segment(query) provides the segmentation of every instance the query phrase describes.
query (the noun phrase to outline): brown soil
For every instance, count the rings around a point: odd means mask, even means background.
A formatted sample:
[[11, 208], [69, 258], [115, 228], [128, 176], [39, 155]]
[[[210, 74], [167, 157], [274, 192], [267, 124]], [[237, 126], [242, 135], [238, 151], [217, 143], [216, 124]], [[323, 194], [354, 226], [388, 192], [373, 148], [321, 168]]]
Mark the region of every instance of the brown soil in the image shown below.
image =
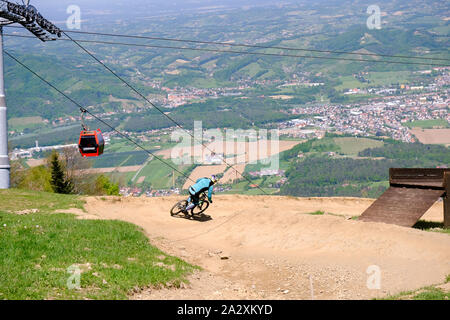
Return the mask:
[[[134, 223], [142, 227], [152, 243], [169, 254], [177, 256], [205, 270], [189, 276], [190, 284], [184, 288], [149, 289], [133, 295], [131, 299], [366, 299], [420, 288], [428, 285], [443, 283], [450, 272], [450, 237], [446, 234], [424, 231], [379, 223], [367, 223], [354, 220], [350, 217], [359, 215], [374, 201], [370, 199], [344, 198], [307, 198], [223, 195], [214, 197], [214, 202], [208, 210], [212, 220], [199, 221], [171, 217], [168, 210], [182, 197], [152, 198], [87, 198], [86, 212], [79, 211], [80, 218], [118, 219]], [[367, 289], [367, 268], [372, 265], [378, 265], [381, 271], [381, 289]], [[442, 202], [436, 204], [424, 218], [442, 220]], [[307, 214], [318, 210], [326, 211], [324, 215]]]
[[419, 141], [424, 144], [443, 144], [447, 145], [450, 144], [450, 129], [428, 129], [414, 128], [410, 130], [411, 133], [416, 136]]

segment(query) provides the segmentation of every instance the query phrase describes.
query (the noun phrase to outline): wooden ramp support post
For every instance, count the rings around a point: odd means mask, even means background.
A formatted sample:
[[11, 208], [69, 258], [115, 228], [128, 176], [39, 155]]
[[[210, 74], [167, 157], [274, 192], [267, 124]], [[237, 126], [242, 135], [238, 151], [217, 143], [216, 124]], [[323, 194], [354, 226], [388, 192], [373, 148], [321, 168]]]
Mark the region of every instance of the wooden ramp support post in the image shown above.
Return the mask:
[[444, 179], [445, 194], [444, 197], [444, 227], [446, 228], [450, 228], [450, 172], [445, 172]]
[[450, 169], [428, 168], [391, 168], [389, 172], [390, 180], [390, 186], [386, 192], [365, 211], [360, 218], [361, 221], [382, 222], [408, 227], [412, 227], [423, 215], [440, 197], [444, 197], [444, 226], [450, 229]]

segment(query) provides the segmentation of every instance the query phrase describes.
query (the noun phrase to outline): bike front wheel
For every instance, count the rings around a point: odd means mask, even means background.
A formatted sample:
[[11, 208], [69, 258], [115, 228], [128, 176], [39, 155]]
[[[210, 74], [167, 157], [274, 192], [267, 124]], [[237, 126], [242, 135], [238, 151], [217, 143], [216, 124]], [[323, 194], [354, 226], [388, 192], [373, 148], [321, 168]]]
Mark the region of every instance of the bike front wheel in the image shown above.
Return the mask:
[[205, 200], [203, 200], [196, 206], [191, 210], [191, 214], [194, 215], [199, 215], [203, 213], [209, 206], [209, 201]]

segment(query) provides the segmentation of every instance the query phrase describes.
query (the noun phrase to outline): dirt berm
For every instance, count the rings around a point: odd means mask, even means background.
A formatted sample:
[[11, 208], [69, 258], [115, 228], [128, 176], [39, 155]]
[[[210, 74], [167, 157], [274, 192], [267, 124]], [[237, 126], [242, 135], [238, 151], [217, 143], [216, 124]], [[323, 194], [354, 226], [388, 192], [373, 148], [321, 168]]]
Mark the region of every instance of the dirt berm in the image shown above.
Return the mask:
[[[117, 219], [131, 222], [142, 227], [152, 243], [168, 253], [179, 257], [191, 263], [201, 266], [204, 270], [189, 277], [190, 285], [180, 289], [149, 289], [133, 295], [132, 299], [340, 299], [364, 299], [384, 296], [443, 282], [450, 273], [450, 235], [379, 223], [364, 223], [350, 218], [359, 215], [375, 200], [354, 198], [302, 198], [270, 196], [217, 195], [207, 212], [213, 218], [204, 222], [170, 217], [169, 210], [181, 197], [153, 198], [87, 198], [86, 213], [79, 213], [81, 218]], [[442, 220], [442, 202], [435, 204], [426, 214], [424, 219], [437, 221]], [[380, 270], [380, 289], [376, 288], [375, 274], [373, 270]], [[325, 211], [324, 215], [307, 214], [318, 210]]]

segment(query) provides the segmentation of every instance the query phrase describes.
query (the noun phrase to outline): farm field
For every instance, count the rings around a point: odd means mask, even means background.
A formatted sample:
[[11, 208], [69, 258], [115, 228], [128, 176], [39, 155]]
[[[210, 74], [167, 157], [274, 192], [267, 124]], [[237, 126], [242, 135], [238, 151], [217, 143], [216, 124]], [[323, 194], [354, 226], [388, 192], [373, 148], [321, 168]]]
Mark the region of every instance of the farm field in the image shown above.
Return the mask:
[[410, 130], [411, 133], [416, 136], [419, 141], [424, 144], [439, 144], [450, 145], [450, 129], [428, 129], [414, 128]]
[[[200, 145], [188, 147], [176, 147], [164, 150], [158, 151], [157, 154], [162, 156], [166, 159], [176, 156], [180, 157], [184, 155], [184, 156], [188, 157], [192, 156], [203, 155], [204, 158], [211, 155], [211, 150], [218, 154], [223, 154], [227, 156], [227, 160], [230, 164], [235, 163], [248, 162], [251, 160], [260, 160], [293, 148], [296, 145], [303, 141], [297, 140], [280, 140], [278, 146], [275, 143], [274, 147], [279, 147], [272, 150], [272, 146], [270, 140], [269, 140], [261, 145], [257, 142], [244, 142], [238, 141], [214, 142], [207, 145], [208, 149]], [[235, 156], [234, 159], [229, 156]]]
[[109, 153], [105, 153], [99, 157], [94, 160], [93, 164], [93, 168], [106, 168], [128, 166], [132, 166], [141, 165], [147, 160], [149, 156], [147, 152], [141, 151], [128, 151], [130, 152]]
[[339, 78], [343, 83], [335, 87], [336, 90], [345, 90], [357, 88], [366, 88], [370, 86], [387, 86], [393, 84], [407, 84], [410, 82], [411, 72], [409, 71], [400, 71], [392, 72], [386, 71], [388, 72], [371, 72], [367, 75], [364, 75], [364, 78], [370, 81], [370, 83], [365, 82], [361, 82], [352, 76], [343, 76]]
[[372, 139], [362, 138], [343, 137], [341, 138], [335, 138], [333, 139], [335, 143], [340, 149], [340, 153], [347, 155], [353, 156], [357, 156], [359, 152], [365, 149], [370, 148], [382, 147], [385, 144], [381, 141]]
[[433, 120], [419, 120], [411, 122], [407, 122], [403, 125], [411, 129], [416, 128], [428, 129], [441, 128], [450, 128], [450, 125], [446, 120], [442, 119], [437, 119]]
[[[156, 159], [151, 160], [153, 161], [148, 162], [145, 166], [140, 172], [135, 181], [141, 181], [150, 184], [153, 189], [168, 189], [173, 187], [173, 180], [175, 180], [175, 187], [177, 184], [177, 178], [182, 177], [181, 174], [173, 170], [165, 164]], [[163, 160], [169, 164], [185, 174], [189, 173], [190, 166], [179, 166], [169, 160]], [[140, 178], [145, 177], [143, 180]]]

